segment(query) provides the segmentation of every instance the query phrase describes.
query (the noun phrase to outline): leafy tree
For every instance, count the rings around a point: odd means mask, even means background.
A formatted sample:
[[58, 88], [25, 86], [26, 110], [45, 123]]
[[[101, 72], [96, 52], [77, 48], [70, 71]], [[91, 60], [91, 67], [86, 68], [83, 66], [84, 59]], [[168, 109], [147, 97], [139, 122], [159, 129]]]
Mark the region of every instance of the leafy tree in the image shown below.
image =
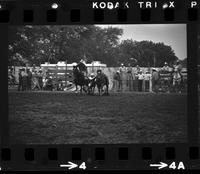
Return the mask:
[[164, 62], [169, 62], [167, 63], [173, 62], [173, 61], [178, 59], [175, 55], [175, 54], [171, 47], [169, 46], [167, 46], [162, 43], [154, 43], [151, 41], [143, 41], [139, 42], [131, 40], [123, 40], [119, 46], [120, 52], [120, 60], [125, 63], [131, 63], [130, 57], [131, 58], [135, 58], [138, 65], [143, 66], [163, 66]]
[[82, 57], [89, 62], [97, 60], [101, 61], [109, 66], [118, 66], [122, 62], [126, 64], [130, 63], [137, 64], [141, 66], [162, 66], [165, 61], [169, 63], [177, 59], [171, 47], [163, 44], [165, 43], [154, 43], [151, 41], [144, 41], [138, 42], [131, 39], [124, 40], [120, 42], [119, 38], [123, 33], [122, 29], [115, 27], [102, 28], [94, 25], [72, 25], [68, 26], [29, 26], [9, 27], [9, 65], [25, 65], [26, 63], [39, 65], [45, 62], [55, 63], [66, 60], [70, 63], [79, 61]]

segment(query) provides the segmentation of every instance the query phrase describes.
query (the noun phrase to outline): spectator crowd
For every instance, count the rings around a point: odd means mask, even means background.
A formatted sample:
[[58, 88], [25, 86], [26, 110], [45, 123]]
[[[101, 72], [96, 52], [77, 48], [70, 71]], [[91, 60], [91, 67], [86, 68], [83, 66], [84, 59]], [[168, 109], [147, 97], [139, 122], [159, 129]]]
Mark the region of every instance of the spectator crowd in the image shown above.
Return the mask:
[[[122, 63], [120, 67], [113, 73], [113, 77], [111, 77], [112, 83], [111, 91], [115, 92], [134, 91], [143, 92], [148, 92], [150, 91], [157, 92], [160, 87], [163, 86], [167, 87], [166, 91], [172, 87], [174, 82], [172, 78], [176, 77], [172, 74], [177, 74], [176, 78], [177, 77], [182, 78], [182, 74], [181, 73], [182, 67], [178, 61], [171, 68], [166, 61], [164, 65], [161, 69], [151, 68], [146, 68], [145, 70], [137, 65], [136, 67], [132, 67], [130, 63], [126, 66]], [[64, 90], [65, 84], [61, 81], [57, 81], [55, 87], [54, 82], [55, 80], [49, 72], [41, 69], [31, 68], [25, 67], [27, 68], [20, 68], [18, 72], [18, 91], [42, 90], [52, 90], [56, 87], [56, 90]], [[15, 84], [15, 77], [13, 74], [13, 69], [9, 69], [8, 79], [11, 84]]]
[[[42, 69], [30, 68], [19, 68], [18, 75], [18, 91], [25, 91], [38, 90], [42, 90], [47, 89], [52, 90], [53, 88], [53, 82], [52, 77], [49, 73], [48, 71], [43, 71]], [[9, 74], [13, 74], [11, 75], [9, 75], [9, 80], [12, 76], [12, 84], [15, 83], [16, 83], [16, 81], [11, 69], [9, 70]]]
[[[113, 85], [112, 90], [117, 92], [124, 91], [131, 91], [146, 92], [148, 91], [157, 92], [160, 90], [166, 91], [168, 92], [172, 91], [174, 86], [176, 86], [178, 80], [180, 81], [178, 85], [179, 86], [183, 85], [181, 84], [183, 80], [182, 67], [178, 60], [172, 67], [169, 66], [167, 62], [165, 62], [163, 67], [158, 70], [159, 69], [153, 68], [148, 68], [145, 70], [141, 68], [137, 65], [136, 67], [131, 67], [129, 63], [127, 67], [122, 63], [119, 69], [114, 73], [113, 78]], [[152, 90], [149, 89], [151, 88]]]

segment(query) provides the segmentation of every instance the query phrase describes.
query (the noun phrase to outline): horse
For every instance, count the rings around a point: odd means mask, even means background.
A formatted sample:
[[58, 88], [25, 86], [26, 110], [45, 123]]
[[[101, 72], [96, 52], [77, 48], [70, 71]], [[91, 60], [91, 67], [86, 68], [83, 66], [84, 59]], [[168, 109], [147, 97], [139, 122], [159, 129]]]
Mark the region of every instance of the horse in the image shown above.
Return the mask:
[[78, 86], [80, 86], [80, 93], [82, 94], [83, 89], [87, 94], [89, 92], [83, 87], [87, 87], [88, 89], [89, 79], [86, 77], [85, 77], [83, 72], [81, 70], [80, 72], [77, 66], [74, 66], [73, 70], [74, 82], [74, 83], [76, 87], [76, 91], [78, 91]]
[[104, 73], [98, 72], [96, 77], [95, 78], [95, 85], [96, 85], [98, 89], [99, 97], [102, 93], [104, 85], [105, 87], [106, 85], [106, 88], [105, 95], [109, 95], [108, 90], [109, 82], [108, 78]]

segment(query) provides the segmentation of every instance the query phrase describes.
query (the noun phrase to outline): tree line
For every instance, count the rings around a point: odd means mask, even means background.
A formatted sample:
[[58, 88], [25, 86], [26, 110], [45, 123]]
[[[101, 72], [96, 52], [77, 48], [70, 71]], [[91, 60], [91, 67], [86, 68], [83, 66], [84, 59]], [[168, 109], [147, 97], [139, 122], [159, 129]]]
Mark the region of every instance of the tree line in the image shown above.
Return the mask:
[[9, 57], [8, 59], [9, 65], [23, 65], [27, 64], [32, 65], [39, 65], [45, 62], [56, 63], [59, 61], [67, 61], [69, 63], [77, 62], [81, 59], [85, 59], [89, 62], [94, 61], [100, 61], [110, 66], [114, 67], [118, 66], [122, 63], [134, 66], [137, 64], [144, 67], [151, 66], [163, 66], [164, 62], [167, 62], [172, 65], [178, 58], [171, 47], [162, 43], [155, 43], [151, 41], [135, 41], [131, 39], [128, 39], [120, 41], [120, 38], [123, 34], [123, 29], [115, 27], [102, 28], [94, 25], [84, 25], [54, 26], [28, 26], [15, 26], [9, 27], [8, 34], [8, 49]]

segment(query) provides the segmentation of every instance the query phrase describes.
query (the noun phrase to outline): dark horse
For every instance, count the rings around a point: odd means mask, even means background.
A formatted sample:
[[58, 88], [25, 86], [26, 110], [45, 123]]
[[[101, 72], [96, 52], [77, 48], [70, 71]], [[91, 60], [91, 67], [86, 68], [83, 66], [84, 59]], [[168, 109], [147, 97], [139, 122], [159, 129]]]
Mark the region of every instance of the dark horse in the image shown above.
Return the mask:
[[95, 78], [95, 83], [98, 89], [99, 95], [101, 95], [103, 91], [103, 87], [106, 86], [106, 90], [104, 94], [107, 95], [109, 95], [108, 90], [109, 82], [108, 78], [105, 74], [100, 71], [102, 70], [98, 70], [97, 72], [97, 76]]
[[78, 90], [77, 87], [80, 86], [81, 90], [80, 88], [81, 95], [83, 90], [87, 93], [87, 89], [84, 88], [88, 88], [89, 80], [87, 77], [85, 77], [83, 72], [79, 71], [80, 70], [76, 67], [78, 66], [74, 66], [73, 68], [74, 82], [74, 83], [76, 87], [76, 91]]

